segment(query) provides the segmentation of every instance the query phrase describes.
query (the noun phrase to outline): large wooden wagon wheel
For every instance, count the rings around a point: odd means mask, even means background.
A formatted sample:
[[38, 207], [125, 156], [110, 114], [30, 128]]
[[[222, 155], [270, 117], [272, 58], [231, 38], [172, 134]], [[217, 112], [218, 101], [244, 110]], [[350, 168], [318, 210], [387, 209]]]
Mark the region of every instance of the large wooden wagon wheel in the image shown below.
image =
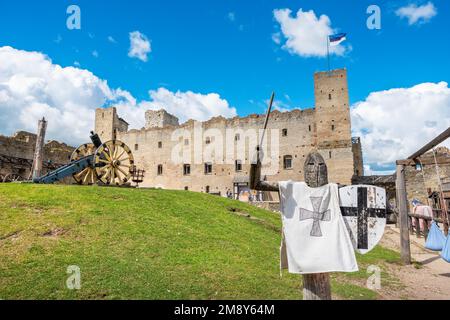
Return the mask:
[[5, 183], [18, 182], [24, 181], [23, 177], [17, 174], [8, 174], [3, 178], [3, 182]]
[[134, 164], [134, 159], [131, 150], [123, 142], [116, 140], [112, 140], [101, 145], [95, 152], [94, 163], [98, 178], [104, 183], [110, 185], [122, 185], [128, 182], [131, 177], [131, 169]]
[[[96, 170], [92, 167], [88, 167], [83, 170], [73, 175], [74, 180], [81, 185], [91, 185], [95, 184], [98, 180]], [[79, 146], [72, 154], [69, 161], [73, 162], [76, 161], [87, 156], [93, 155], [95, 152], [95, 147], [93, 143], [90, 143]]]

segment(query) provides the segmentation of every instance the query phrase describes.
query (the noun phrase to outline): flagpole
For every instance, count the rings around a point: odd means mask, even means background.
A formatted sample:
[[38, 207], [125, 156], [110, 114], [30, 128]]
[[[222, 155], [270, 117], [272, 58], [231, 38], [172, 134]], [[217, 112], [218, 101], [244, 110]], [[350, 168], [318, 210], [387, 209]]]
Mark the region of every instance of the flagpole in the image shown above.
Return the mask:
[[327, 52], [328, 66], [328, 70], [329, 74], [331, 72], [330, 63], [330, 59], [329, 46], [330, 44], [329, 39], [330, 41], [329, 36], [327, 36]]

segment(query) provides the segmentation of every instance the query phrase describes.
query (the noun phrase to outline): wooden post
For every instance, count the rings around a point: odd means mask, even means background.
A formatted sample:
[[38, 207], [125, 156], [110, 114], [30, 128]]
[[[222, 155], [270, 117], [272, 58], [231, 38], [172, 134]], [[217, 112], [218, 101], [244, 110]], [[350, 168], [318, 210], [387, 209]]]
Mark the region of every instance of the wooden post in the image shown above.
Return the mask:
[[319, 274], [307, 274], [303, 275], [303, 300], [331, 300], [331, 291], [329, 273], [321, 273]]
[[420, 229], [421, 231], [420, 225], [420, 221], [422, 221], [418, 218], [413, 218], [415, 219], [416, 229], [416, 237], [419, 238], [420, 238]]
[[428, 220], [424, 220], [424, 230], [423, 230], [425, 241], [427, 240], [428, 236], [429, 229], [428, 224]]
[[[318, 274], [307, 274], [303, 275], [303, 300], [331, 300], [331, 293], [330, 278], [328, 273], [320, 273]], [[314, 188], [320, 187], [328, 184], [327, 166], [322, 156], [317, 151], [309, 154], [306, 158], [304, 165], [305, 182], [309, 187]], [[265, 181], [261, 181], [261, 164], [259, 156], [259, 149], [257, 149], [257, 161], [251, 165], [249, 181], [250, 181], [250, 188], [254, 190], [269, 191], [279, 191], [279, 187], [278, 183], [272, 183]]]
[[38, 125], [38, 129], [36, 143], [35, 151], [34, 155], [32, 173], [32, 179], [35, 179], [40, 177], [42, 172], [43, 162], [44, 151], [45, 135], [47, 126], [47, 122], [44, 117], [43, 119], [39, 121]]
[[411, 264], [410, 240], [409, 236], [408, 215], [408, 209], [406, 189], [405, 178], [405, 166], [398, 163], [396, 174], [396, 187], [398, 207], [399, 211], [400, 229], [400, 235], [401, 257], [403, 264]]
[[[319, 273], [317, 274], [307, 274], [303, 275], [303, 300], [331, 300], [331, 293], [330, 278], [328, 273]], [[326, 163], [321, 155], [317, 151], [309, 154], [306, 158], [304, 165], [305, 181], [308, 186], [315, 188], [328, 184], [328, 175]]]

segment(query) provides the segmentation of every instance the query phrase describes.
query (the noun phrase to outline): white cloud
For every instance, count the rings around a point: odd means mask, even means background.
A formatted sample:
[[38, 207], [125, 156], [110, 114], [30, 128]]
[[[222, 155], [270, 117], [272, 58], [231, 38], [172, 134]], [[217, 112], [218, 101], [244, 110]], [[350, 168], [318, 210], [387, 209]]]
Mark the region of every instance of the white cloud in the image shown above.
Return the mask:
[[[273, 12], [276, 20], [280, 25], [282, 34], [286, 40], [282, 47], [292, 54], [296, 54], [305, 57], [323, 57], [327, 55], [327, 37], [337, 32], [331, 26], [331, 21], [328, 16], [322, 15], [318, 18], [313, 10], [305, 12], [300, 8], [295, 17], [291, 16], [292, 11], [289, 9], [277, 9]], [[330, 54], [343, 55], [346, 50], [343, 45], [330, 47]], [[275, 34], [275, 37], [272, 37], [273, 41], [278, 44], [281, 39]]]
[[[409, 156], [450, 126], [450, 89], [445, 81], [439, 83], [424, 83], [408, 88], [400, 88], [371, 93], [366, 100], [353, 104], [351, 112], [352, 118], [353, 136], [361, 136], [365, 162], [371, 171], [389, 170], [396, 160], [405, 158]], [[446, 145], [450, 145], [449, 140]]]
[[[292, 107], [287, 103], [280, 100], [274, 100], [273, 103], [273, 110], [276, 110], [282, 112], [287, 112], [292, 110]], [[269, 100], [267, 100], [266, 99], [265, 104], [266, 109], [269, 103]]]
[[133, 58], [137, 58], [144, 62], [148, 61], [148, 54], [152, 51], [151, 46], [150, 40], [143, 34], [138, 31], [133, 31], [135, 32], [130, 32], [129, 36], [130, 40], [130, 48], [128, 54], [129, 57]]
[[74, 61], [73, 65], [77, 67], [81, 67], [81, 65], [79, 61]]
[[116, 44], [117, 42], [112, 36], [108, 36], [107, 39], [109, 42]]
[[56, 39], [53, 41], [58, 44], [62, 42], [63, 39], [61, 35], [59, 34], [58, 34]]
[[119, 114], [129, 122], [131, 127], [139, 129], [144, 125], [144, 114], [147, 109], [157, 109], [164, 108], [178, 117], [183, 121], [188, 118], [199, 120], [205, 120], [212, 116], [223, 115], [228, 117], [236, 114], [235, 108], [230, 107], [228, 102], [215, 93], [203, 94], [189, 92], [172, 92], [163, 88], [150, 92], [149, 100], [139, 102], [127, 91], [120, 89], [113, 89], [109, 87], [107, 81], [100, 79], [91, 72], [74, 67], [62, 67], [54, 63], [45, 55], [39, 52], [32, 52], [19, 50], [9, 47], [0, 47], [0, 115], [0, 133], [9, 135], [19, 130], [36, 131], [38, 120], [45, 116], [49, 121], [47, 135], [47, 139], [60, 140], [75, 146], [88, 141], [89, 132], [94, 129], [94, 110], [100, 107], [113, 105], [117, 106]]
[[204, 121], [216, 116], [233, 117], [237, 115], [236, 109], [230, 106], [228, 102], [215, 93], [204, 94], [196, 93], [190, 91], [184, 92], [179, 91], [175, 93], [164, 88], [160, 88], [157, 90], [153, 90], [149, 92], [151, 100], [142, 102], [140, 105], [145, 110], [149, 109], [156, 110], [163, 108], [167, 110], [168, 112], [177, 116], [181, 122], [192, 119]]
[[281, 36], [280, 32], [275, 32], [277, 33], [272, 34], [272, 39], [278, 46], [281, 42]]
[[230, 21], [234, 22], [236, 18], [235, 13], [233, 12], [229, 12], [227, 16]]
[[96, 58], [100, 57], [99, 56], [99, 55], [98, 51], [94, 50], [93, 52], [92, 50], [92, 55]]
[[413, 25], [417, 23], [424, 23], [428, 22], [432, 18], [437, 15], [437, 9], [431, 1], [426, 4], [421, 6], [417, 6], [416, 4], [411, 4], [407, 6], [399, 8], [396, 12], [396, 15], [402, 18], [407, 18], [409, 25]]

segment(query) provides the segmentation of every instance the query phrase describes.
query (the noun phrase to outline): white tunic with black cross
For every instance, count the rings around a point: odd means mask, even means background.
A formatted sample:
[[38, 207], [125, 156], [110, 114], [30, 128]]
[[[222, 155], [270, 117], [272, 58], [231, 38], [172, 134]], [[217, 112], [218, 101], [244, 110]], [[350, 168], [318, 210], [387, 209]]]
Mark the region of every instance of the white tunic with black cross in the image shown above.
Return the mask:
[[337, 184], [330, 184], [317, 188], [312, 188], [303, 182], [284, 181], [279, 183], [283, 226], [283, 237], [281, 249], [281, 269], [288, 268], [290, 273], [303, 274], [338, 272], [356, 272], [358, 268], [353, 247], [339, 207], [338, 188]]

